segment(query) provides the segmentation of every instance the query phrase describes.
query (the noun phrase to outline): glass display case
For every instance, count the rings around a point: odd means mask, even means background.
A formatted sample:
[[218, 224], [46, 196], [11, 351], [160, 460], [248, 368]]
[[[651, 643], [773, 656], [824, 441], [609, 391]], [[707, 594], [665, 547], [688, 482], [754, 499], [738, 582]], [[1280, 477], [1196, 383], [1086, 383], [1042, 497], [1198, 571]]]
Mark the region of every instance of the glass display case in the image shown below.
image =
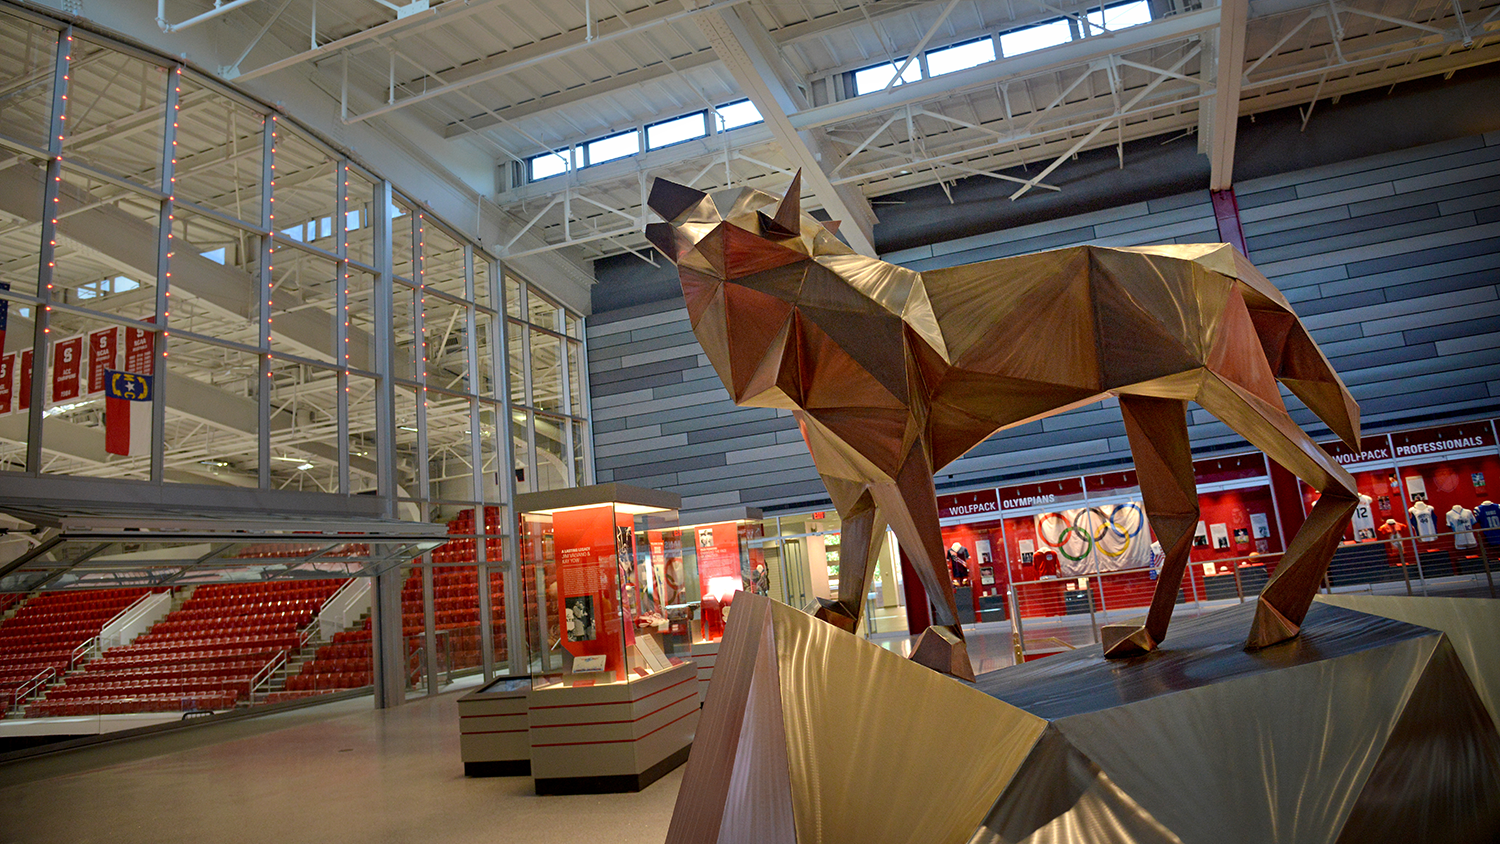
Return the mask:
[[[718, 642], [721, 638], [736, 594], [743, 591], [758, 594], [769, 594], [770, 582], [763, 549], [764, 531], [761, 512], [752, 508], [739, 508], [735, 511], [719, 511], [695, 514], [692, 525], [684, 528], [684, 535], [691, 540], [685, 544], [686, 568], [695, 574], [700, 621], [692, 628], [693, 642]], [[836, 560], [837, 544], [831, 546]]]
[[[674, 635], [667, 607], [682, 595], [682, 556], [675, 495], [614, 485], [524, 494], [518, 497], [522, 578], [527, 591], [528, 637], [537, 684], [591, 685], [627, 681], [672, 667], [685, 647], [685, 635]], [[615, 500], [587, 501], [602, 494]]]
[[637, 791], [685, 761], [696, 727], [699, 708], [695, 664], [685, 657], [690, 645], [684, 625], [672, 621], [670, 604], [682, 595], [683, 569], [677, 495], [615, 483], [517, 495], [522, 573], [528, 589], [528, 637], [534, 671], [527, 705], [531, 772], [538, 795]]

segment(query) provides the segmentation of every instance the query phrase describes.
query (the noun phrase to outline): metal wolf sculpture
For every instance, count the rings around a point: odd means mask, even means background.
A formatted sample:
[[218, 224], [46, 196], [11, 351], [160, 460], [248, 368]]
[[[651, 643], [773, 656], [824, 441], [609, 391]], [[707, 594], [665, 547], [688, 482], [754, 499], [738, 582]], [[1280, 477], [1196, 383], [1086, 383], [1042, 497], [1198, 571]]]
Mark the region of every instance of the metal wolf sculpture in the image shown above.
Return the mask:
[[1102, 632], [1106, 657], [1132, 656], [1153, 650], [1165, 637], [1200, 514], [1186, 424], [1186, 403], [1193, 400], [1322, 494], [1259, 598], [1247, 648], [1263, 647], [1296, 636], [1357, 499], [1353, 479], [1290, 418], [1277, 386], [1283, 383], [1355, 450], [1359, 439], [1359, 408], [1280, 292], [1229, 244], [1127, 248], [1075, 247], [920, 273], [854, 253], [812, 216], [800, 213], [800, 172], [783, 199], [748, 187], [716, 197], [658, 178], [647, 204], [667, 222], [648, 225], [647, 236], [677, 266], [693, 330], [736, 404], [791, 410], [843, 523], [838, 600], [821, 599], [817, 616], [847, 630], [855, 628], [885, 525], [893, 528], [935, 608], [935, 623], [919, 640], [912, 658], [945, 673], [972, 678], [940, 536], [933, 474], [994, 433], [1113, 396], [1118, 396], [1149, 522], [1166, 553], [1145, 624], [1107, 625]]

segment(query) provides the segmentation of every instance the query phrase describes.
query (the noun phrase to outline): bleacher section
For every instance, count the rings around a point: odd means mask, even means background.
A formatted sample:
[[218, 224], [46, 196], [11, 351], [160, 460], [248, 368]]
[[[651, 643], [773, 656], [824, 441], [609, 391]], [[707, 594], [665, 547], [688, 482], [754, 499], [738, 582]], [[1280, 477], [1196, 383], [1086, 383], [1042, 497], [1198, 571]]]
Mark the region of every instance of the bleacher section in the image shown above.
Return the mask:
[[26, 707], [29, 717], [231, 708], [249, 696], [253, 682], [266, 676], [270, 667], [303, 644], [305, 630], [315, 619], [319, 610], [345, 581], [325, 580], [243, 584], [213, 584], [199, 587], [184, 604], [131, 643], [113, 649], [66, 676], [61, 684], [47, 691], [43, 700]]
[[9, 619], [0, 624], [0, 708], [0, 713], [10, 708], [18, 691], [49, 670], [60, 676], [70, 669], [86, 643], [98, 636], [104, 625], [148, 592], [142, 588], [42, 593], [28, 601]]
[[[471, 669], [482, 665], [477, 570], [473, 568], [477, 555], [477, 538], [456, 538], [432, 552], [434, 567], [434, 624], [438, 633], [439, 671]], [[333, 642], [319, 648], [314, 659], [304, 665], [299, 673], [287, 679], [284, 690], [270, 694], [269, 703], [369, 685], [373, 682], [368, 621], [362, 629], [337, 633]], [[417, 654], [424, 627], [422, 579], [420, 569], [412, 571], [402, 587], [403, 632], [408, 641], [407, 654]], [[496, 571], [490, 573], [490, 591], [496, 662], [506, 660], [504, 590], [503, 573]], [[475, 511], [469, 508], [448, 523], [448, 535], [459, 536], [476, 533]], [[499, 534], [499, 507], [486, 507], [486, 534]], [[486, 537], [487, 560], [501, 560], [501, 540], [496, 536]], [[413, 683], [420, 680], [421, 658], [410, 659]], [[534, 616], [535, 598], [529, 595], [530, 615]], [[549, 569], [549, 584], [556, 575]]]

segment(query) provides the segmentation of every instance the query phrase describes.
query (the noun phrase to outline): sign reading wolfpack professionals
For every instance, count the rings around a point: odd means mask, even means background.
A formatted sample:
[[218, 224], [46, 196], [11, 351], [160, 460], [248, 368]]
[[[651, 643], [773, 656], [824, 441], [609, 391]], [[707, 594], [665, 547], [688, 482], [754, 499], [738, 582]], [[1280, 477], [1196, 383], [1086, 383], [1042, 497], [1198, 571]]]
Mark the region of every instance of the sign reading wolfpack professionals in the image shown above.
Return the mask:
[[152, 376], [107, 369], [105, 377], [106, 411], [106, 452], [122, 456], [135, 456], [150, 453], [151, 412], [154, 395]]

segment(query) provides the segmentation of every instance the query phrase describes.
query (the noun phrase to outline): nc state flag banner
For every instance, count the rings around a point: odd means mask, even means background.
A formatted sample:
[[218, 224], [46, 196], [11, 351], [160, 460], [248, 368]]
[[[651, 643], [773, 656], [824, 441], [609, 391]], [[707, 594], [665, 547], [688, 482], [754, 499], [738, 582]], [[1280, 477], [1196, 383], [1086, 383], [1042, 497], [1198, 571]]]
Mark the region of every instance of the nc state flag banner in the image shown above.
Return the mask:
[[107, 369], [105, 390], [106, 398], [106, 452], [122, 456], [136, 456], [150, 453], [151, 412], [154, 395], [152, 376]]

